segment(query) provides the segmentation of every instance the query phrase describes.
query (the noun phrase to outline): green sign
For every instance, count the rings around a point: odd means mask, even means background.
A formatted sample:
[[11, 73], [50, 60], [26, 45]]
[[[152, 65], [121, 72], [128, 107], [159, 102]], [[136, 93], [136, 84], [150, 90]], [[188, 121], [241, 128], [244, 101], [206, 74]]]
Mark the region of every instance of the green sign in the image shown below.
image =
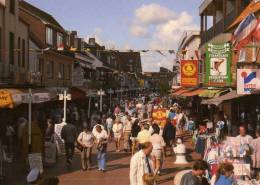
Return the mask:
[[205, 83], [209, 85], [210, 86], [230, 86], [231, 84], [231, 59], [232, 61], [231, 54], [231, 47], [230, 43], [218, 44], [211, 44], [211, 43], [207, 45], [206, 56], [206, 72]]

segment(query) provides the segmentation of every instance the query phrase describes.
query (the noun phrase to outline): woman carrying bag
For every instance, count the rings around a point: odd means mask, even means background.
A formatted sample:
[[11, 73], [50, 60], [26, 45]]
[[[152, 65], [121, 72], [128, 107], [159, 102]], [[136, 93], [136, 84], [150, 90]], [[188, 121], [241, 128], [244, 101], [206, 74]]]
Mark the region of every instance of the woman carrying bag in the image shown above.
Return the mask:
[[94, 137], [91, 131], [91, 128], [89, 127], [84, 127], [83, 130], [84, 131], [80, 133], [77, 139], [77, 141], [80, 147], [78, 147], [81, 151], [81, 157], [82, 169], [83, 171], [88, 170], [90, 170], [90, 161], [92, 150], [92, 148], [94, 144]]

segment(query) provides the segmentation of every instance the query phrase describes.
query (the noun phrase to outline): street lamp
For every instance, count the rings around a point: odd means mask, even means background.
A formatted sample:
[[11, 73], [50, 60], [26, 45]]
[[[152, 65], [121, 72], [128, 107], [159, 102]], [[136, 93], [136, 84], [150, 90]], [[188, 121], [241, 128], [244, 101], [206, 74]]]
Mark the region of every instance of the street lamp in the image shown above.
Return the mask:
[[59, 100], [62, 101], [63, 99], [64, 103], [64, 109], [63, 122], [66, 123], [66, 113], [67, 107], [66, 109], [67, 105], [67, 101], [71, 100], [71, 94], [67, 94], [67, 93], [66, 89], [63, 94], [59, 94]]
[[102, 114], [102, 104], [103, 106], [102, 101], [102, 96], [106, 95], [105, 94], [105, 93], [102, 89], [102, 87], [98, 92], [97, 94], [100, 96], [100, 111]]

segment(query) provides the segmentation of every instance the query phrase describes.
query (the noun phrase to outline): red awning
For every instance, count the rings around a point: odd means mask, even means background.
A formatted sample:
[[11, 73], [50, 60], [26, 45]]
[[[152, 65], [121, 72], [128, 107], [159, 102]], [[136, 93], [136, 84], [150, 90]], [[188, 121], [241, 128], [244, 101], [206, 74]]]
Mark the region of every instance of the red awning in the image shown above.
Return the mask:
[[180, 95], [184, 93], [190, 91], [187, 89], [180, 89], [176, 91], [171, 94], [175, 96], [177, 95]]

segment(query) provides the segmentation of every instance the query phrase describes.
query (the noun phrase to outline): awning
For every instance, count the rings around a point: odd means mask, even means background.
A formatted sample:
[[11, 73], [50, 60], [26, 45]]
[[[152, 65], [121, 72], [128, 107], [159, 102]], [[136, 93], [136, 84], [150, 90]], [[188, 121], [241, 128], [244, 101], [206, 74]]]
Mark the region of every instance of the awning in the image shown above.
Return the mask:
[[98, 97], [97, 92], [98, 91], [94, 89], [90, 89], [87, 87], [79, 86], [81, 87], [74, 87], [80, 90], [85, 93], [85, 96], [90, 97]]
[[187, 89], [180, 89], [172, 93], [173, 96], [178, 96], [184, 93], [190, 91]]
[[87, 98], [86, 94], [87, 96], [87, 89], [86, 89], [82, 87], [73, 87], [71, 88], [70, 88], [69, 92], [71, 95], [72, 100], [79, 99], [85, 99]]
[[220, 96], [222, 92], [228, 91], [226, 90], [225, 90], [221, 89], [223, 90], [217, 89], [206, 89], [202, 91], [199, 95], [200, 97], [205, 98], [211, 98]]
[[[57, 95], [56, 93], [44, 88], [40, 88], [42, 89], [31, 89], [32, 97], [32, 103], [42, 103], [46, 102], [53, 101], [57, 100]], [[23, 93], [21, 95], [22, 99], [22, 103], [29, 103], [29, 89], [23, 89], [22, 91]]]
[[221, 104], [221, 103], [225, 101], [235, 99], [243, 96], [247, 96], [246, 95], [242, 95], [236, 94], [238, 93], [234, 90], [222, 96], [220, 96], [216, 98], [204, 100], [202, 100], [201, 104], [212, 104], [217, 106]]
[[260, 1], [257, 2], [253, 1], [243, 10], [243, 11], [237, 18], [227, 29], [228, 30], [232, 28], [238, 24], [251, 13], [254, 13], [260, 10]]
[[185, 92], [182, 94], [180, 95], [182, 96], [189, 97], [196, 96], [202, 93], [204, 93], [202, 92], [206, 90], [203, 89], [195, 89], [197, 90], [188, 91], [190, 92]]
[[23, 92], [17, 89], [0, 89], [0, 108], [12, 108], [16, 106], [21, 104], [22, 102], [22, 96]]

